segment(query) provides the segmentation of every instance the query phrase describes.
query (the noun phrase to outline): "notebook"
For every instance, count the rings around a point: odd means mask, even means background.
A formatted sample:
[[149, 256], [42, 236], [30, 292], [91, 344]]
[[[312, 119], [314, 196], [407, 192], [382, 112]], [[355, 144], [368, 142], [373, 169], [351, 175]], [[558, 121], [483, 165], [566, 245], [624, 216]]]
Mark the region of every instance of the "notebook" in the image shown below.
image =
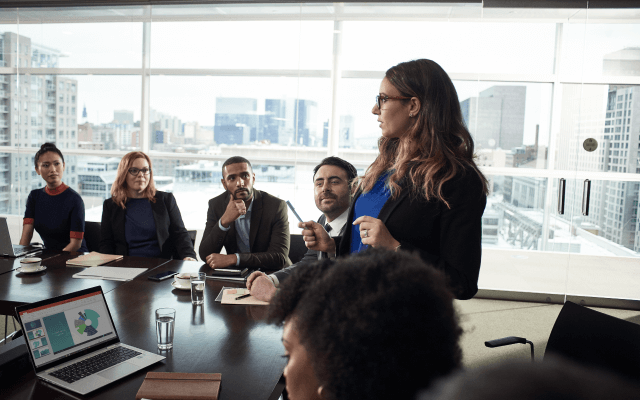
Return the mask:
[[207, 400], [217, 400], [219, 393], [221, 381], [221, 373], [189, 373], [167, 372], [148, 372], [136, 396], [137, 400], [143, 399], [164, 400], [179, 400], [184, 399], [192, 400], [196, 399]]
[[25, 334], [30, 361], [38, 378], [55, 385], [80, 394], [86, 394], [166, 358], [157, 354], [121, 343], [107, 304], [100, 286], [29, 304], [16, 307], [16, 314]]
[[122, 259], [123, 257], [122, 255], [118, 255], [104, 254], [93, 251], [88, 254], [83, 255], [66, 261], [66, 265], [68, 266], [89, 267], [93, 267]]
[[25, 246], [17, 245], [13, 245], [12, 242], [9, 231], [7, 221], [5, 217], [0, 217], [0, 256], [16, 257], [20, 257], [25, 255], [34, 253], [42, 250], [42, 247], [38, 245], [31, 245]]

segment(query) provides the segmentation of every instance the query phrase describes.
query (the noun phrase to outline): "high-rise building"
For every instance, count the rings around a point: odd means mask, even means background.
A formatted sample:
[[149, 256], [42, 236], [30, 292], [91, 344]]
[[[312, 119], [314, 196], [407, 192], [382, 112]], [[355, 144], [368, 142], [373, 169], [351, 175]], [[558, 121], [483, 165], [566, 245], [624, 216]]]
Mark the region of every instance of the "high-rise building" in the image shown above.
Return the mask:
[[354, 117], [351, 115], [341, 115], [339, 123], [339, 148], [354, 148], [355, 140], [354, 132], [355, 132], [354, 125]]
[[[38, 147], [45, 142], [53, 142], [64, 154], [64, 149], [77, 148], [77, 81], [63, 76], [45, 75], [0, 76], [0, 146], [16, 146]], [[26, 198], [32, 189], [42, 187], [44, 183], [34, 170], [34, 154], [7, 154], [0, 157], [0, 213], [8, 213], [21, 214], [24, 210]], [[33, 43], [30, 38], [10, 32], [0, 33], [0, 65], [11, 67], [41, 67], [54, 68], [58, 66], [59, 51]], [[65, 169], [64, 182], [76, 190], [78, 184], [74, 156], [67, 156], [64, 161], [72, 167]]]
[[465, 100], [460, 103], [464, 120], [473, 137], [478, 149], [499, 149], [509, 150], [523, 145], [525, 104], [526, 100], [526, 86], [494, 86], [480, 92], [479, 97], [472, 97]]
[[214, 139], [217, 144], [247, 144], [258, 139], [259, 118], [257, 112], [257, 100], [249, 98], [217, 98], [214, 131]]

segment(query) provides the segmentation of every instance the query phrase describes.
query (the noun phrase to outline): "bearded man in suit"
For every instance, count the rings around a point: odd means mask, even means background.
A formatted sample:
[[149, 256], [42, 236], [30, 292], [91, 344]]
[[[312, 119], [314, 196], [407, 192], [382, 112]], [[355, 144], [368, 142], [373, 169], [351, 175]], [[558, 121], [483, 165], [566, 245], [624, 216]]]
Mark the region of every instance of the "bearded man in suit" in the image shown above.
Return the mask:
[[[222, 182], [225, 192], [209, 201], [206, 227], [199, 248], [200, 257], [213, 269], [234, 267], [241, 268], [251, 268], [275, 271], [292, 264], [288, 257], [290, 242], [287, 206], [284, 201], [263, 191], [254, 188], [255, 176], [250, 162], [243, 157], [235, 156], [226, 160], [222, 167]], [[223, 246], [228, 254], [219, 254]]]
[[[357, 176], [357, 172], [354, 166], [348, 162], [338, 157], [327, 157], [314, 168], [314, 197], [317, 208], [323, 213], [317, 222], [324, 226], [330, 237], [341, 236], [345, 227], [351, 202], [351, 184]], [[251, 290], [252, 295], [261, 300], [270, 301], [281, 282], [287, 278], [294, 269], [323, 257], [327, 257], [326, 253], [322, 253], [309, 249], [303, 258], [297, 263], [281, 270], [268, 275], [258, 271], [251, 274], [247, 280], [247, 288]]]

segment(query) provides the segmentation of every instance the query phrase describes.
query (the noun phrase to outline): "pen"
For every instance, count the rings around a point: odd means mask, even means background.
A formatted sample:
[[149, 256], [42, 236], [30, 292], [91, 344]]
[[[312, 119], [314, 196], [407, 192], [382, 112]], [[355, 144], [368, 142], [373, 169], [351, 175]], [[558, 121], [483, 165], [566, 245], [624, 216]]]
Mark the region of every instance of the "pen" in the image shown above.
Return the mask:
[[235, 300], [238, 300], [246, 298], [252, 295], [250, 294], [244, 294], [246, 295], [242, 295], [235, 298]]
[[296, 211], [292, 204], [287, 200], [286, 202], [289, 207], [299, 221], [299, 222], [303, 222], [303, 221]]

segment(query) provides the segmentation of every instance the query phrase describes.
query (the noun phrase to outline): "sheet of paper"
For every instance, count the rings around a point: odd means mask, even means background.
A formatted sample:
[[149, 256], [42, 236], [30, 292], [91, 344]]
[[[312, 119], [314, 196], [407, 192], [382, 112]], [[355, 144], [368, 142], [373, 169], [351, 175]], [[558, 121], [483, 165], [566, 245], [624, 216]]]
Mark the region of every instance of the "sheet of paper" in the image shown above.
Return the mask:
[[240, 300], [236, 300], [237, 297], [242, 295], [249, 294], [249, 290], [242, 288], [235, 288], [233, 289], [228, 289], [224, 290], [221, 302], [223, 304], [228, 304], [251, 305], [269, 305], [269, 303], [264, 301], [259, 300], [251, 296]]
[[147, 268], [133, 268], [113, 267], [95, 266], [97, 267], [88, 268], [81, 272], [74, 274], [72, 278], [95, 279], [123, 281], [128, 281], [133, 279], [137, 276], [147, 271]]

